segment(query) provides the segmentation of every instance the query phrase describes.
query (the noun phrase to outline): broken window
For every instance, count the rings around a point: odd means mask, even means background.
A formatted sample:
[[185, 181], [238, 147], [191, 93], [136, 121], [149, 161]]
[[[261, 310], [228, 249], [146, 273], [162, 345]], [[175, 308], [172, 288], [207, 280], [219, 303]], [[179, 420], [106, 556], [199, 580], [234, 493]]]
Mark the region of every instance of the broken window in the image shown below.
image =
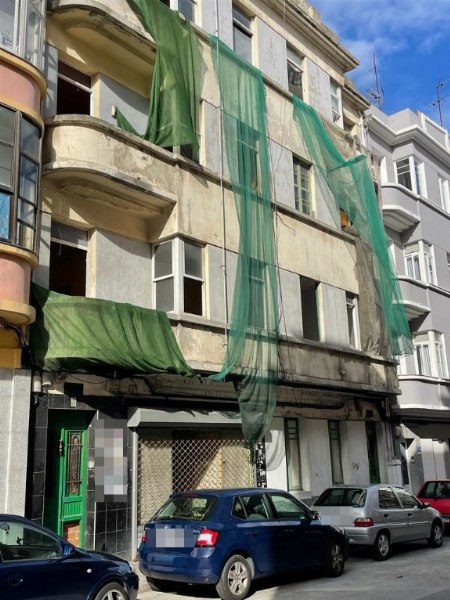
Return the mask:
[[86, 296], [86, 266], [88, 243], [88, 232], [62, 223], [52, 222], [51, 231], [50, 264], [50, 281], [49, 286], [50, 290], [60, 293], [75, 296]]
[[318, 307], [318, 282], [306, 277], [300, 276], [301, 300], [301, 305], [303, 329], [303, 337], [310, 340], [319, 341], [320, 339], [320, 333]]
[[59, 60], [58, 65], [57, 107], [57, 114], [78, 114], [91, 115], [91, 77], [88, 75]]

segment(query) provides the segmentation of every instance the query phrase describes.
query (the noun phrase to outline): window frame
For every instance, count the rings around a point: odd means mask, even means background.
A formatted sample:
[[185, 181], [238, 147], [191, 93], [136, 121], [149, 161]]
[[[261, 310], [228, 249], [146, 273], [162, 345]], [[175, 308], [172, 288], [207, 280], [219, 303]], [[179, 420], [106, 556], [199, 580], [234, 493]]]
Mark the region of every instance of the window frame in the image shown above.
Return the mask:
[[[45, 16], [45, 0], [16, 0], [13, 21], [13, 31], [10, 44], [6, 44], [3, 40], [6, 39], [6, 32], [0, 32], [0, 47], [19, 56], [42, 71], [44, 62]], [[28, 16], [33, 11], [37, 16], [37, 23], [38, 29], [36, 42], [30, 56], [26, 56], [30, 50], [28, 46], [29, 38], [27, 34], [32, 29], [28, 27]]]
[[[428, 377], [439, 379], [449, 379], [448, 368], [446, 357], [446, 353], [445, 338], [443, 333], [434, 330], [430, 330], [425, 332], [419, 332], [413, 335], [414, 360], [415, 374], [419, 376]], [[425, 350], [428, 354], [427, 358], [429, 365], [428, 373], [421, 365], [425, 365]]]
[[[351, 348], [357, 349], [361, 349], [360, 338], [359, 313], [358, 306], [358, 298], [356, 295], [346, 291], [346, 308], [348, 324], [349, 340], [349, 344]], [[352, 328], [353, 334], [353, 344], [352, 339], [351, 330]], [[350, 329], [350, 324], [352, 327]]]
[[[436, 269], [434, 251], [433, 245], [429, 244], [423, 240], [417, 240], [419, 241], [408, 244], [403, 247], [405, 270], [407, 276], [417, 281], [432, 285], [438, 285], [436, 273]], [[409, 247], [412, 250], [408, 252]]]
[[[397, 184], [403, 186], [414, 194], [423, 198], [427, 199], [427, 192], [423, 161], [418, 161], [412, 154], [411, 156], [396, 160], [394, 162], [396, 180]], [[407, 174], [409, 177], [409, 185], [400, 179], [401, 177], [405, 177]], [[399, 163], [405, 163], [402, 165], [402, 173], [399, 172]], [[407, 169], [403, 169], [407, 164]]]
[[331, 117], [332, 123], [340, 127], [343, 127], [343, 113], [342, 104], [341, 89], [337, 82], [330, 80], [330, 91], [331, 113]]
[[[238, 6], [234, 4], [232, 6], [232, 25], [233, 45], [233, 49], [240, 58], [250, 63], [253, 63], [253, 34], [252, 25], [253, 21], [252, 17], [249, 17], [247, 13]], [[249, 42], [249, 56], [244, 56], [237, 52], [235, 34], [236, 31], [248, 38]]]
[[450, 213], [450, 187], [449, 180], [444, 178], [445, 177], [438, 176], [438, 180], [440, 197], [440, 204], [442, 209], [448, 213]]
[[[171, 8], [178, 11], [186, 20], [192, 23], [197, 23], [198, 13], [198, 8], [199, 8], [197, 0], [172, 0], [171, 4]], [[180, 8], [180, 4], [187, 1], [192, 8], [192, 16], [187, 16]]]
[[[313, 212], [312, 175], [312, 165], [295, 155], [293, 155], [293, 169], [294, 191], [294, 205], [296, 210], [308, 216], [312, 216]], [[306, 185], [303, 184], [306, 179]], [[304, 198], [304, 194], [306, 195], [306, 199]]]
[[[161, 310], [171, 313], [192, 315], [206, 318], [206, 301], [205, 260], [205, 245], [198, 243], [179, 237], [174, 237], [154, 244], [152, 250], [152, 304], [156, 310]], [[201, 281], [202, 285], [202, 314], [185, 312], [184, 289], [184, 282], [185, 278], [195, 281]], [[201, 248], [201, 261], [202, 277], [195, 276], [191, 274], [187, 274], [185, 270], [185, 245], [188, 244]], [[172, 268], [171, 273], [158, 277], [155, 276], [156, 270], [156, 249], [163, 244], [171, 244], [172, 260]], [[173, 308], [170, 310], [166, 310], [157, 306], [156, 286], [158, 281], [173, 279]]]
[[[286, 49], [286, 53], [288, 88], [291, 93], [303, 100], [305, 99], [304, 78], [304, 57], [297, 53], [297, 51], [287, 45]], [[295, 76], [300, 76], [300, 84], [296, 84], [291, 80]], [[298, 88], [300, 89], [300, 94], [296, 93]]]
[[[89, 95], [89, 113], [85, 116], [93, 116], [93, 100], [92, 77], [83, 71], [60, 58], [58, 61], [57, 77], [57, 81], [62, 80], [69, 84], [74, 88], [78, 88]], [[81, 76], [79, 80], [71, 77], [60, 71], [60, 65], [67, 67], [74, 72], [74, 75], [78, 74]], [[80, 80], [84, 77], [91, 79], [90, 87]], [[56, 108], [56, 114], [69, 114], [67, 113], [62, 113], [58, 112], [58, 105]], [[87, 114], [85, 113], [75, 113], [78, 114]], [[58, 94], [57, 96], [57, 102], [58, 100]]]
[[[323, 327], [322, 324], [322, 320], [320, 296], [320, 282], [309, 277], [300, 274], [300, 296], [301, 306], [302, 328], [302, 335], [303, 339], [318, 342], [322, 341], [322, 331]], [[307, 314], [305, 314], [304, 307], [303, 296], [304, 292], [309, 291], [306, 289], [302, 290], [302, 280], [307, 282], [311, 282], [314, 284], [315, 306], [316, 311], [317, 329], [317, 338], [307, 337], [305, 335], [305, 322], [309, 320]]]
[[[330, 461], [333, 485], [342, 484], [344, 483], [342, 460], [342, 450], [340, 430], [340, 420], [328, 420], [328, 428], [330, 452]], [[335, 451], [337, 451], [338, 464], [336, 465], [333, 456], [335, 456]], [[337, 442], [335, 448], [333, 448], [333, 442]], [[337, 468], [338, 472], [336, 472], [336, 466]], [[336, 433], [335, 437], [332, 436]]]
[[[286, 465], [287, 487], [288, 491], [294, 490], [296, 491], [300, 491], [304, 490], [301, 457], [300, 435], [299, 418], [292, 417], [284, 417], [284, 433], [285, 447]], [[295, 451], [298, 462], [298, 472], [296, 475], [292, 470], [296, 459], [291, 455]], [[290, 440], [294, 442], [294, 448], [291, 448]]]
[[[41, 161], [41, 154], [43, 131], [29, 116], [20, 111], [0, 103], [0, 109], [11, 112], [12, 116], [13, 132], [12, 141], [0, 141], [0, 145], [10, 149], [11, 153], [11, 167], [10, 184], [0, 184], [0, 193], [10, 197], [9, 203], [7, 232], [7, 238], [0, 238], [1, 242], [13, 245], [36, 253], [38, 242], [40, 195]], [[32, 127], [36, 135], [36, 150], [34, 154], [22, 146], [22, 132], [25, 123]], [[34, 183], [34, 199], [27, 196], [23, 189], [24, 175], [22, 167], [27, 162], [34, 167], [32, 183]], [[32, 244], [24, 244], [22, 239], [28, 239], [31, 230]], [[24, 215], [32, 213], [31, 223]], [[29, 207], [30, 213], [24, 213], [24, 207]]]

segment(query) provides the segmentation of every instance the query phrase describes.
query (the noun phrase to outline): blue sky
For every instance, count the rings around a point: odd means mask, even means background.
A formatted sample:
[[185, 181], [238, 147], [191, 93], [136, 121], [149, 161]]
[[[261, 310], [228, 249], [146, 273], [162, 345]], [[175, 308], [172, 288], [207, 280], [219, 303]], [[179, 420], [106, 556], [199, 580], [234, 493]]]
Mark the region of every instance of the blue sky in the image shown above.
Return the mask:
[[384, 92], [383, 111], [390, 114], [407, 107], [424, 112], [439, 122], [438, 106], [432, 106], [436, 101], [436, 85], [442, 81], [446, 83], [440, 91], [441, 97], [448, 96], [441, 105], [444, 126], [450, 129], [450, 0], [332, 0], [310, 0], [311, 4], [321, 12], [323, 22], [338, 34], [342, 42], [359, 60], [361, 64], [357, 69], [348, 73], [362, 93], [367, 95], [367, 90], [375, 88], [375, 77], [373, 71], [373, 52], [376, 57], [379, 79]]

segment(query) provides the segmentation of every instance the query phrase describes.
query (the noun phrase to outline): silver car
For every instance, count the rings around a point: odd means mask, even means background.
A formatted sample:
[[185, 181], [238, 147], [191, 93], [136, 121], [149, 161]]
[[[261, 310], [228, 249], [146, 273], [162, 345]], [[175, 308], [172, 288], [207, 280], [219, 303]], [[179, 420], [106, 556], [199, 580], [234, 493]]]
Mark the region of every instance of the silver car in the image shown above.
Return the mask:
[[312, 504], [312, 509], [319, 513], [322, 524], [329, 524], [345, 530], [350, 544], [371, 546], [374, 559], [383, 560], [388, 558], [392, 543], [426, 539], [431, 547], [436, 548], [442, 546], [444, 526], [440, 513], [426, 503], [422, 503], [403, 487], [390, 484], [371, 484], [369, 485], [335, 485], [325, 490]]

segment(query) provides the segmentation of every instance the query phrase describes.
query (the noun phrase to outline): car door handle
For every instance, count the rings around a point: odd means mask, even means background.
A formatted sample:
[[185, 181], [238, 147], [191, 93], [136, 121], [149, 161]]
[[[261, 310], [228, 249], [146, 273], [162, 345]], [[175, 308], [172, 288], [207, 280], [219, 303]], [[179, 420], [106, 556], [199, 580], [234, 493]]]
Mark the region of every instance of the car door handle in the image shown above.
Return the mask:
[[384, 513], [383, 516], [384, 518], [388, 518], [389, 517], [389, 513]]
[[413, 515], [413, 513], [408, 513], [408, 517], [412, 517]]
[[16, 587], [22, 584], [23, 582], [23, 577], [19, 576], [15, 576], [13, 577], [9, 577], [7, 580], [7, 584], [12, 587]]

